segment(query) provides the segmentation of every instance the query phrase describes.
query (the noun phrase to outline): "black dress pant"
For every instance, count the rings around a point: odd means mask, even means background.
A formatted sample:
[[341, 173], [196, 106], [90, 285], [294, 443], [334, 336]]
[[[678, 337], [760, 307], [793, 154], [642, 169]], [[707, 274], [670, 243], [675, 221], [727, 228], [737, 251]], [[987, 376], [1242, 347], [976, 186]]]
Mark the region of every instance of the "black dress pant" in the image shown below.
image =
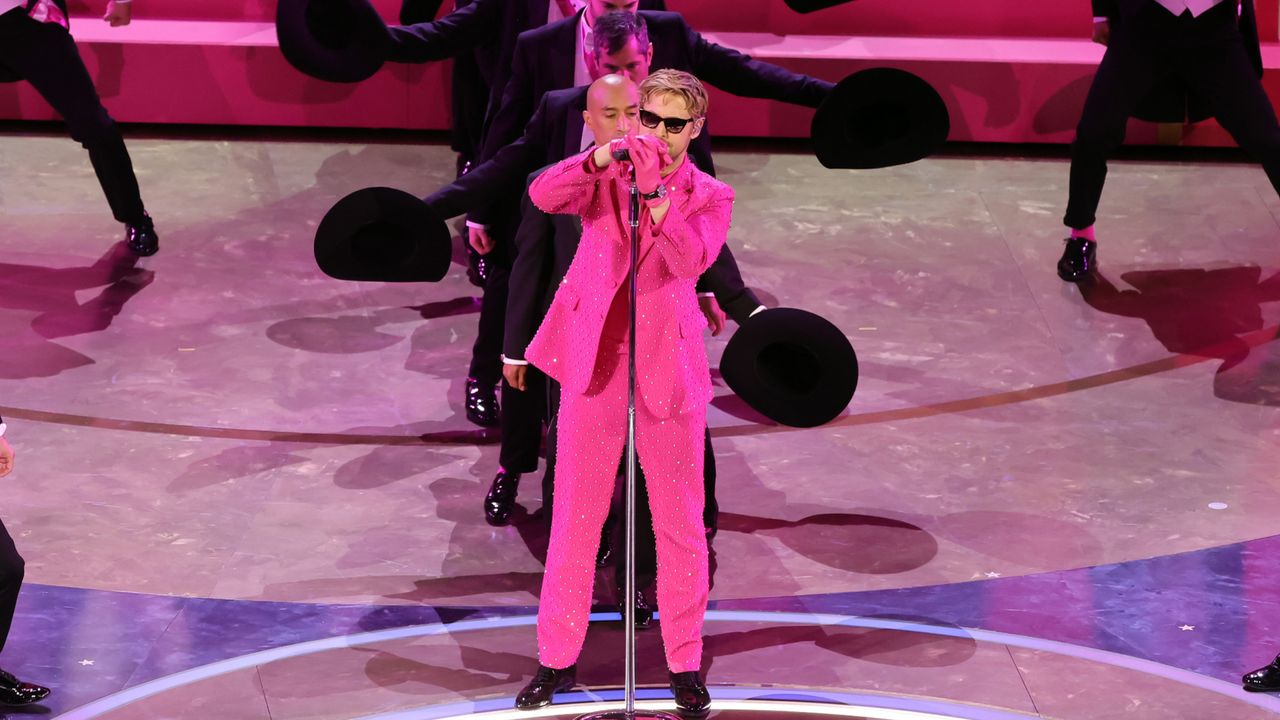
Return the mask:
[[18, 553], [15, 546], [2, 521], [0, 521], [0, 651], [4, 648], [11, 625], [20, 588], [23, 581], [25, 564], [23, 559]]
[[485, 257], [488, 272], [483, 291], [476, 341], [473, 345], [468, 376], [485, 386], [494, 386], [502, 380], [502, 354], [509, 283], [512, 265], [515, 253], [512, 233], [503, 225], [490, 228], [491, 237], [495, 240], [494, 249]]
[[513, 388], [504, 380], [501, 386], [502, 407], [501, 422], [501, 441], [499, 461], [504, 471], [511, 473], [530, 473], [537, 470], [543, 435], [542, 431], [547, 415], [546, 376], [535, 367], [529, 364], [526, 373], [526, 389], [522, 391]]
[[115, 218], [122, 223], [138, 223], [143, 219], [144, 210], [132, 164], [118, 127], [103, 106], [71, 35], [60, 25], [32, 20], [21, 7], [0, 15], [0, 65], [27, 80], [66, 121], [72, 137], [88, 150], [91, 162]]
[[1115, 22], [1110, 43], [1090, 88], [1072, 149], [1069, 201], [1064, 223], [1073, 229], [1084, 229], [1094, 224], [1107, 170], [1107, 158], [1123, 143], [1128, 118], [1159, 81], [1174, 73], [1205, 100], [1219, 122], [1245, 151], [1262, 164], [1273, 186], [1280, 192], [1280, 130], [1275, 113], [1247, 53], [1238, 27], [1236, 2], [1224, 2], [1194, 19], [1188, 12], [1176, 17], [1153, 0], [1145, 4], [1133, 17]]

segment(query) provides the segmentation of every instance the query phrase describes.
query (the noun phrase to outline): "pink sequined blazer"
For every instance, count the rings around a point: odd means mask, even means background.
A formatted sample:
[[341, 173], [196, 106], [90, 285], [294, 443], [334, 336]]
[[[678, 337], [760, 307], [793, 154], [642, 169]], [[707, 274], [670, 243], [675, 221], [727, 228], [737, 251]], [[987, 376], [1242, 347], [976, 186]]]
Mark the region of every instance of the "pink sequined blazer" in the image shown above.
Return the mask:
[[[661, 418], [700, 410], [713, 396], [703, 338], [706, 321], [697, 304], [695, 282], [719, 254], [730, 226], [734, 193], [728, 186], [696, 168], [686, 157], [681, 166], [664, 180], [671, 203], [663, 221], [656, 227], [642, 202], [637, 289], [637, 343], [638, 395], [651, 415]], [[580, 215], [583, 220], [583, 238], [541, 326], [526, 350], [526, 358], [571, 392], [584, 394], [591, 382], [608, 308], [629, 272], [629, 181], [621, 164], [614, 162], [602, 170], [595, 169], [587, 152], [570, 157], [546, 170], [530, 187], [531, 201], [545, 212]]]

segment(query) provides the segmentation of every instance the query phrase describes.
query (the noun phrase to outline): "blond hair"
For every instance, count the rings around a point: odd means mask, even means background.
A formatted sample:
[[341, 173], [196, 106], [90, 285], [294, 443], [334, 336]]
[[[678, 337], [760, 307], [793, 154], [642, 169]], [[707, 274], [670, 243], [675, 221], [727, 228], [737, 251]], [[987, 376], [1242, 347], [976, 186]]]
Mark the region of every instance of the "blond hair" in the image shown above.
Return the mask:
[[709, 101], [705, 87], [694, 75], [683, 71], [668, 69], [661, 69], [650, 75], [639, 85], [641, 105], [646, 104], [653, 96], [664, 95], [674, 96], [683, 100], [693, 120], [706, 117]]

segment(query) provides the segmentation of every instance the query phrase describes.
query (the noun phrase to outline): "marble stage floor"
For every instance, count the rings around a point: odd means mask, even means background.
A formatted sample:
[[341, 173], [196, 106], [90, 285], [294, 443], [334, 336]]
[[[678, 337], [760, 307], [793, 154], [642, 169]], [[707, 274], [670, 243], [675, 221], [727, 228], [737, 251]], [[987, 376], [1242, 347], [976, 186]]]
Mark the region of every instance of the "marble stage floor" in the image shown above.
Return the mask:
[[[773, 303], [815, 310], [843, 328], [860, 354], [861, 386], [846, 414], [826, 427], [801, 431], [770, 425], [720, 383], [711, 416], [723, 507], [704, 666], [726, 719], [758, 709], [760, 699], [803, 701], [796, 715], [837, 706], [846, 717], [1244, 720], [1280, 714], [1280, 698], [1240, 692], [1237, 677], [1280, 653], [1280, 342], [1280, 203], [1259, 167], [1228, 161], [1135, 160], [1115, 164], [1102, 210], [1101, 280], [1081, 289], [1056, 279], [1067, 168], [1063, 159], [951, 155], [877, 172], [828, 171], [802, 152], [735, 149], [717, 154], [721, 176], [739, 192], [732, 241], [747, 280]], [[320, 275], [310, 255], [315, 224], [336, 199], [359, 186], [388, 185], [424, 194], [446, 182], [454, 163], [445, 145], [406, 139], [134, 139], [130, 144], [163, 250], [137, 268], [113, 245], [119, 238], [80, 147], [59, 135], [11, 132], [0, 138], [0, 398], [19, 459], [0, 496], [0, 513], [27, 559], [27, 585], [1, 666], [57, 688], [39, 716], [74, 718], [439, 718], [504, 709], [535, 666], [532, 622], [542, 570], [538, 475], [528, 476], [514, 526], [487, 527], [479, 503], [497, 465], [497, 438], [466, 423], [460, 397], [478, 305], [459, 267], [438, 285], [345, 284]], [[576, 700], [616, 699], [621, 637], [603, 574]], [[665, 703], [657, 631], [640, 634], [640, 680], [653, 702]], [[726, 336], [707, 339], [714, 365]]]

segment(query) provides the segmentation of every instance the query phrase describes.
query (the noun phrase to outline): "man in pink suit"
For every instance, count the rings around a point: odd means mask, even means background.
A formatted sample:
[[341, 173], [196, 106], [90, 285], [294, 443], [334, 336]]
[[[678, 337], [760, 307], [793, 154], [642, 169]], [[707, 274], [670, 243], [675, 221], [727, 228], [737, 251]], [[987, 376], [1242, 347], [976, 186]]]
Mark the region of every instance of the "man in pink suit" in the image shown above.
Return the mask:
[[[657, 544], [657, 591], [665, 653], [677, 706], [686, 716], [705, 717], [711, 703], [700, 673], [702, 646], [701, 628], [708, 598], [707, 544], [702, 525], [703, 492], [702, 477], [706, 409], [713, 392], [701, 333], [707, 325], [696, 300], [695, 281], [712, 263], [727, 238], [734, 195], [731, 188], [699, 170], [687, 158], [688, 145], [701, 131], [707, 109], [706, 89], [689, 73], [664, 69], [652, 75], [636, 90], [629, 80], [613, 74], [600, 79], [616, 112], [638, 117], [639, 133], [580, 153], [546, 170], [530, 188], [530, 197], [542, 211], [582, 216], [583, 240], [541, 326], [524, 357], [561, 384], [558, 463], [551, 535], [538, 619], [539, 672], [517, 698], [517, 708], [530, 709], [548, 704], [555, 692], [573, 686], [591, 604], [595, 554], [625, 440], [627, 411], [630, 279], [629, 182], [632, 169], [642, 198], [636, 308], [637, 404], [637, 453], [645, 474]], [[613, 162], [612, 151], [626, 147], [631, 162]]]

